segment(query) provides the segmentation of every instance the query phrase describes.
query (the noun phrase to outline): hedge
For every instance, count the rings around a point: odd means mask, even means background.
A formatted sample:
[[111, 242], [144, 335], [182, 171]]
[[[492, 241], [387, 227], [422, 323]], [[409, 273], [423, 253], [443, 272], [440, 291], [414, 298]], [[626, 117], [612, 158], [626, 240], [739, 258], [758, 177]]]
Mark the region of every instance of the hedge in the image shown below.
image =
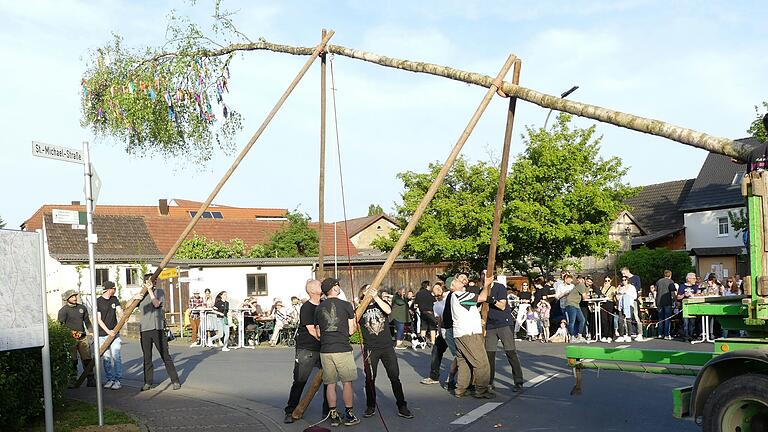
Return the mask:
[[694, 271], [690, 257], [686, 251], [671, 251], [664, 248], [650, 249], [646, 247], [641, 248], [623, 253], [619, 258], [617, 264], [617, 270], [624, 266], [628, 267], [633, 274], [640, 276], [642, 285], [643, 294], [647, 296], [648, 288], [652, 283], [656, 283], [658, 279], [663, 278], [663, 270], [671, 270], [673, 274], [673, 279], [678, 282], [684, 282], [686, 273]]
[[[20, 430], [29, 420], [44, 415], [44, 400], [42, 378], [42, 364], [41, 347], [0, 352], [0, 430]], [[69, 330], [54, 320], [48, 320], [49, 331], [52, 391], [54, 407], [62, 404], [65, 390], [68, 385], [72, 367], [69, 348], [75, 342]]]

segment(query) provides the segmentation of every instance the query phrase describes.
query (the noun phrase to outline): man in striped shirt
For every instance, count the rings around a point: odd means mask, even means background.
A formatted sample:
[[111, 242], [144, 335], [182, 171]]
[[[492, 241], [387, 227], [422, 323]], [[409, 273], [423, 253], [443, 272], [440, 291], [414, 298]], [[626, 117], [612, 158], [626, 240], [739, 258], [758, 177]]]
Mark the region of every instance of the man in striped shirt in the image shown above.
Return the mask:
[[489, 390], [490, 368], [487, 355], [485, 351], [485, 342], [480, 313], [477, 305], [487, 300], [488, 290], [484, 289], [477, 294], [467, 291], [463, 284], [457, 279], [452, 280], [450, 304], [453, 321], [453, 333], [457, 350], [458, 372], [456, 389], [454, 394], [458, 398], [465, 396], [473, 374], [475, 381], [475, 398], [492, 398], [496, 395]]

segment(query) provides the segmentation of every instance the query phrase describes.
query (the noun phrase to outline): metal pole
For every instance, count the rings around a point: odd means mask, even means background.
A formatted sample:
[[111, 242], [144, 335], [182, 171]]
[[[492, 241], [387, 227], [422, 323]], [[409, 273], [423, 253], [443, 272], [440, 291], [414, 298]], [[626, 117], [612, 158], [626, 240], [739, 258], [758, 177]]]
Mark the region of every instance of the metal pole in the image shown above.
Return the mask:
[[338, 279], [338, 263], [337, 232], [337, 222], [334, 222], [334, 278]]
[[[503, 79], [517, 57], [510, 55], [499, 73], [495, 79], [453, 148], [437, 176], [416, 209], [411, 219], [374, 279], [367, 290], [363, 299], [356, 310], [356, 320], [360, 318], [372, 300], [373, 294], [377, 293], [379, 287], [387, 273], [402, 250], [408, 238], [412, 232], [439, 188], [479, 120], [496, 92], [503, 84]], [[304, 412], [322, 383], [322, 369], [315, 376], [306, 394], [292, 413], [292, 417], [296, 419], [302, 418]]]
[[[319, 257], [317, 279], [324, 279], [324, 258], [325, 254], [324, 241], [325, 225], [324, 220], [324, 201], [325, 179], [326, 135], [326, 54], [324, 49], [320, 57], [320, 137], [319, 198], [318, 216], [319, 226], [319, 246], [318, 253]], [[322, 38], [324, 39], [326, 35], [326, 30], [322, 29]]]
[[97, 399], [98, 421], [99, 426], [103, 426], [103, 407], [101, 377], [101, 358], [99, 349], [97, 304], [94, 247], [97, 240], [93, 230], [93, 215], [92, 186], [92, 169], [90, 161], [89, 148], [89, 144], [87, 141], [83, 143], [84, 153], [84, 166], [85, 192], [87, 223], [87, 239], [89, 263], [90, 275], [91, 297], [91, 321], [94, 353], [92, 363], [95, 370], [95, 374]]
[[[560, 96], [563, 100], [565, 98], [574, 92], [580, 87], [578, 86], [573, 86], [568, 90], [562, 93]], [[544, 124], [543, 129], [546, 130], [547, 124], [551, 114], [553, 110], [551, 109], [550, 109], [545, 120]]]
[[36, 230], [39, 236], [40, 259], [41, 277], [42, 307], [44, 344], [42, 348], [42, 363], [45, 417], [46, 432], [53, 432], [53, 417], [50, 356], [50, 346], [48, 324], [46, 279], [45, 260], [46, 253], [45, 252], [44, 235], [41, 229]]

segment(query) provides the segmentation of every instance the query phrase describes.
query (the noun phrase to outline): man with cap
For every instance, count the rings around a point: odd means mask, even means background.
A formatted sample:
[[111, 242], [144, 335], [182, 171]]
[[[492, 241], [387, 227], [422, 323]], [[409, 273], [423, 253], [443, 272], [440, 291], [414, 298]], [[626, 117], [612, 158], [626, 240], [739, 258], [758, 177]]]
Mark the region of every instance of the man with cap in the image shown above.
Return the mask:
[[[74, 290], [68, 290], [63, 293], [62, 298], [66, 303], [59, 311], [57, 319], [62, 324], [70, 329], [75, 342], [70, 349], [73, 368], [73, 378], [76, 379], [77, 369], [77, 356], [79, 354], [82, 365], [85, 370], [92, 360], [92, 355], [86, 337], [86, 329], [92, 329], [91, 323], [88, 315], [88, 311], [85, 305], [78, 303], [78, 293]], [[96, 383], [93, 374], [93, 369], [87, 377], [87, 387], [95, 387]]]
[[[341, 290], [338, 280], [333, 278], [325, 278], [321, 284], [321, 289], [326, 298], [315, 310], [315, 322], [320, 334], [320, 356], [323, 372], [323, 381], [327, 386], [327, 398], [330, 411], [330, 422], [332, 426], [339, 426], [342, 422], [348, 426], [357, 425], [360, 421], [353, 412], [353, 403], [354, 391], [351, 383], [357, 379], [357, 370], [349, 338], [356, 330], [356, 315], [351, 304], [339, 298]], [[336, 410], [336, 383], [342, 381], [345, 412], [341, 414]]]
[[451, 289], [450, 305], [453, 322], [453, 335], [457, 350], [458, 372], [456, 387], [454, 394], [457, 398], [465, 396], [473, 374], [476, 387], [475, 398], [492, 398], [496, 396], [489, 389], [490, 368], [486, 351], [480, 312], [477, 305], [488, 300], [488, 289], [481, 290], [479, 294], [468, 291], [459, 278], [452, 280]]
[[204, 301], [199, 292], [199, 289], [195, 288], [192, 295], [189, 300], [189, 316], [192, 338], [190, 347], [196, 347], [201, 345], [198, 339], [200, 320], [200, 310], [204, 308]]
[[102, 295], [97, 298], [97, 312], [99, 331], [98, 346], [101, 347], [109, 336], [115, 336], [110, 345], [103, 355], [103, 364], [106, 378], [106, 382], [104, 388], [117, 390], [122, 387], [121, 382], [123, 370], [121, 356], [121, 337], [114, 330], [123, 313], [120, 303], [115, 294], [116, 290], [114, 282], [106, 280], [103, 284], [103, 290]]

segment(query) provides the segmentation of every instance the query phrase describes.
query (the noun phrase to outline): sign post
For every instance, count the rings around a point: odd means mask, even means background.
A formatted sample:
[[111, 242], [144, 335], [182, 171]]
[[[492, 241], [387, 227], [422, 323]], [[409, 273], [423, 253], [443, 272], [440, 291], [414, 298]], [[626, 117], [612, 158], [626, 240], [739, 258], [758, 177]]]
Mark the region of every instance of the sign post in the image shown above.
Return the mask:
[[96, 384], [98, 416], [99, 426], [103, 426], [104, 422], [103, 417], [103, 407], [101, 377], [101, 371], [102, 367], [99, 346], [99, 331], [97, 305], [96, 280], [94, 247], [98, 240], [93, 228], [93, 206], [92, 167], [90, 162], [89, 145], [87, 141], [83, 143], [84, 167], [86, 210], [87, 224], [86, 224], [88, 255], [89, 259], [91, 294], [92, 301], [91, 310], [91, 317], [93, 340], [94, 364]]
[[43, 234], [42, 230], [37, 230], [39, 239], [40, 257], [41, 279], [42, 306], [44, 343], [42, 351], [43, 386], [46, 432], [53, 432], [53, 416], [52, 395], [51, 374], [50, 351], [50, 344], [48, 330], [47, 295], [45, 261], [45, 250]]

